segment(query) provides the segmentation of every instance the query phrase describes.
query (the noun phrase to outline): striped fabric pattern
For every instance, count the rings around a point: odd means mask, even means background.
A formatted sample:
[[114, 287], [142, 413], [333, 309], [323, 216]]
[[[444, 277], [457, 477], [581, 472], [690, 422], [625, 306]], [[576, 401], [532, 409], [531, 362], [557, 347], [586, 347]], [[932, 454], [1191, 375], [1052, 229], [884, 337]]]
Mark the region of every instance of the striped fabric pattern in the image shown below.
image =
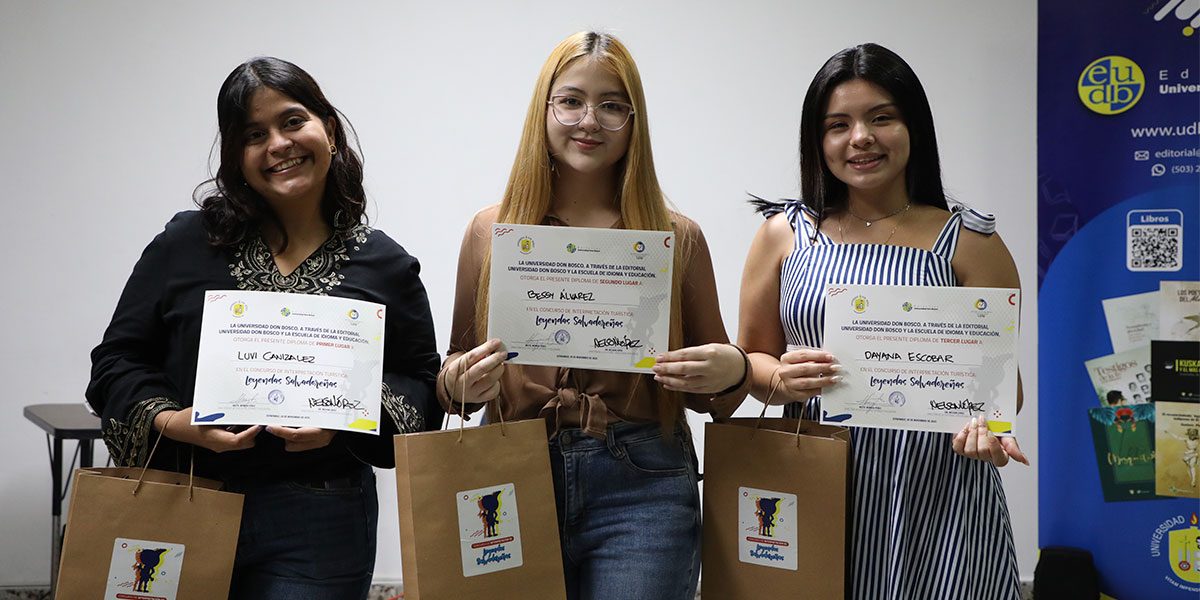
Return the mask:
[[[994, 465], [962, 457], [951, 451], [951, 434], [851, 427], [853, 465], [850, 522], [850, 595], [855, 600], [918, 600], [922, 599], [989, 600], [1019, 600], [1019, 582], [1009, 516], [998, 470]], [[995, 219], [957, 204], [931, 250], [872, 244], [837, 244], [815, 228], [801, 216], [799, 203], [790, 202], [782, 207], [796, 232], [796, 248], [784, 261], [781, 270], [780, 314], [788, 344], [821, 347], [825, 305], [821, 292], [828, 283], [945, 286], [958, 285], [950, 264], [962, 226], [986, 234], [994, 232]], [[821, 404], [818, 396], [805, 404], [788, 405], [784, 414], [817, 420]]]

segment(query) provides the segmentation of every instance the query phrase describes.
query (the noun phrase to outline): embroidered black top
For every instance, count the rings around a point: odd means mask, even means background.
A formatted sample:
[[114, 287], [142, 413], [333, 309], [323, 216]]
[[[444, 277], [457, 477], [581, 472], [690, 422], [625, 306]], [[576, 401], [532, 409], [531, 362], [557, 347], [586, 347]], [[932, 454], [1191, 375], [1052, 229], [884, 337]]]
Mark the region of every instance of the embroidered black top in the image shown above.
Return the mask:
[[[156, 432], [151, 423], [163, 409], [182, 409], [192, 406], [204, 292], [211, 289], [236, 289], [340, 296], [387, 305], [383, 375], [383, 412], [379, 435], [338, 431], [329, 447], [302, 452], [285, 452], [281, 438], [262, 432], [251, 449], [220, 454], [195, 447], [196, 474], [219, 479], [241, 478], [313, 480], [343, 476], [366, 462], [383, 468], [394, 465], [392, 435], [440, 427], [443, 414], [432, 389], [440, 362], [427, 296], [419, 277], [419, 262], [383, 232], [363, 226], [336, 233], [288, 276], [281, 275], [266, 244], [259, 237], [232, 250], [215, 248], [209, 243], [202, 216], [197, 210], [177, 214], [144, 250], [125, 287], [103, 341], [92, 352], [92, 373], [85, 397], [102, 417], [103, 436], [116, 465], [144, 465]], [[163, 438], [151, 466], [185, 472], [189, 463], [188, 445]]]

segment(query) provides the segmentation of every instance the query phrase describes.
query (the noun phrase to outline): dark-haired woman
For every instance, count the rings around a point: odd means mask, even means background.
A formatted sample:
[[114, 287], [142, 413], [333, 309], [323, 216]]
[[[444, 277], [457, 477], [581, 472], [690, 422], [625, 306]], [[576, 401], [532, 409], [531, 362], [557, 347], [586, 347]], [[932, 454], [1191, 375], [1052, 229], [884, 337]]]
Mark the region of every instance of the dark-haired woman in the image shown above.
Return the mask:
[[[820, 415], [820, 389], [839, 381], [837, 358], [822, 350], [825, 283], [945, 286], [1020, 287], [1014, 261], [994, 229], [994, 219], [957, 204], [950, 207], [943, 191], [933, 122], [928, 100], [916, 75], [899, 56], [873, 43], [842, 50], [827, 61], [811, 83], [802, 108], [801, 143], [802, 200], [779, 204], [758, 202], [768, 219], [753, 241], [742, 279], [739, 341], [752, 360], [753, 395], [765, 400], [776, 387], [772, 403], [786, 404], [785, 414], [813, 419]], [[852, 506], [849, 512], [851, 597], [864, 600], [930, 598], [1018, 599], [1018, 580], [1009, 516], [997, 468], [1011, 459], [1028, 463], [1013, 438], [996, 438], [979, 419], [955, 434], [852, 428]]]
[[[378, 508], [372, 466], [393, 466], [392, 435], [440, 426], [442, 412], [432, 391], [438, 365], [432, 321], [417, 261], [386, 235], [365, 225], [361, 161], [348, 143], [348, 122], [327, 100], [314, 80], [298, 66], [275, 58], [256, 58], [237, 67], [224, 82], [218, 97], [221, 162], [216, 176], [196, 192], [200, 210], [177, 214], [145, 250], [132, 273], [101, 344], [92, 352], [93, 370], [86, 398], [102, 416], [104, 439], [117, 465], [143, 465], [158, 431], [166, 438], [153, 456], [152, 467], [186, 471], [194, 456], [195, 473], [224, 481], [228, 490], [246, 494], [231, 597], [260, 599], [288, 598], [325, 599], [366, 598], [373, 572]], [[239, 431], [190, 423], [204, 291], [213, 288], [338, 296], [387, 304], [381, 425], [378, 436], [306, 427], [258, 426]]]

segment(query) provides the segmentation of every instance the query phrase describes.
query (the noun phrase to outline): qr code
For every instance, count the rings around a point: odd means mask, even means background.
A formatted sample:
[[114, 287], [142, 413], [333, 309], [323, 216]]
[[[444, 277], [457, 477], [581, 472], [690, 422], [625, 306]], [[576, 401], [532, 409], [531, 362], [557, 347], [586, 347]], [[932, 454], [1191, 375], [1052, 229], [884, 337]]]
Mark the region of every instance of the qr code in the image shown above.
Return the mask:
[[1179, 271], [1182, 267], [1183, 228], [1177, 225], [1143, 226], [1128, 227], [1128, 268], [1132, 271]]

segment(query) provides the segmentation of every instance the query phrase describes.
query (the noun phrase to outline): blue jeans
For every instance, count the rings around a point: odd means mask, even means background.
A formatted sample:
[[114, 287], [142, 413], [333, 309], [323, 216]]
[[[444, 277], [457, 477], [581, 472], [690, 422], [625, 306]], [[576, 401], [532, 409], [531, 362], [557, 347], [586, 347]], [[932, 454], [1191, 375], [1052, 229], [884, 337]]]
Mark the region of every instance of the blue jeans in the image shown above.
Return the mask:
[[371, 583], [375, 559], [378, 505], [372, 468], [366, 466], [344, 479], [321, 482], [278, 482], [234, 481], [225, 483], [228, 490], [245, 494], [244, 505], [230, 596], [230, 600], [337, 600], [366, 599]]
[[659, 424], [617, 424], [608, 427], [606, 440], [595, 440], [575, 428], [562, 430], [550, 443], [551, 461], [555, 490], [568, 600], [693, 600], [699, 578], [701, 525], [696, 461], [685, 425], [677, 428], [674, 436], [664, 438]]

